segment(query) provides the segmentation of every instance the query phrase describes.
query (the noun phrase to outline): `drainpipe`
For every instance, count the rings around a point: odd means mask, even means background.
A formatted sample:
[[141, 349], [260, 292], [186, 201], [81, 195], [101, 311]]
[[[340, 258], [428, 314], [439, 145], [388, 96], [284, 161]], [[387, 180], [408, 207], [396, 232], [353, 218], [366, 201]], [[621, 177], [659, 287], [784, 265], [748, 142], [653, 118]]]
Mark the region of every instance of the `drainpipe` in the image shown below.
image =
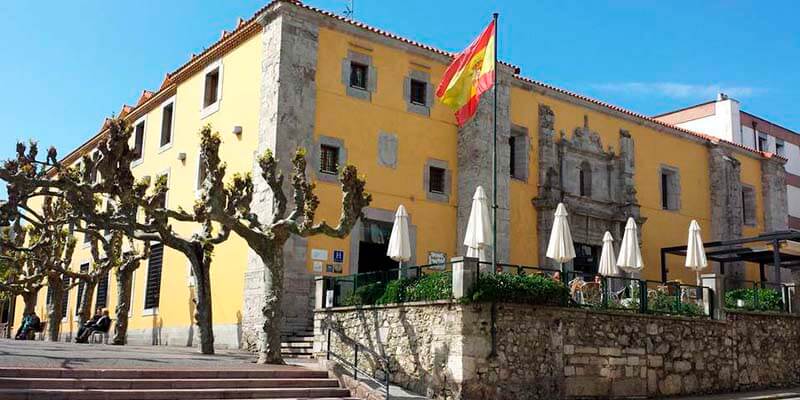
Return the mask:
[[755, 146], [758, 151], [763, 151], [761, 148], [758, 134], [756, 130], [757, 126], [757, 122], [756, 121], [752, 121], [752, 125], [754, 141]]

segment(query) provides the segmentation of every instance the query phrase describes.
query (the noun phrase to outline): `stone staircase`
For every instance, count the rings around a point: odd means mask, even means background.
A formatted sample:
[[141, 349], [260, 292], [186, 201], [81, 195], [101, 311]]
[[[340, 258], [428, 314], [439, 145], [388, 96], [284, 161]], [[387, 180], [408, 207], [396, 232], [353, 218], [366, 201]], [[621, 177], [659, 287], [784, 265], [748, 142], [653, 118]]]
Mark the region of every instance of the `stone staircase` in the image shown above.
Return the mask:
[[161, 369], [74, 369], [52, 368], [5, 368], [0, 368], [0, 399], [7, 400], [97, 400], [130, 400], [147, 399], [151, 400], [196, 399], [301, 399], [354, 400], [348, 390], [341, 388], [338, 381], [329, 377], [327, 372], [296, 368], [233, 370], [229, 369], [213, 370]]
[[288, 334], [284, 334], [282, 338], [282, 354], [284, 358], [298, 358], [309, 359], [313, 357], [313, 350], [314, 340], [313, 331], [309, 330], [303, 331], [296, 331]]

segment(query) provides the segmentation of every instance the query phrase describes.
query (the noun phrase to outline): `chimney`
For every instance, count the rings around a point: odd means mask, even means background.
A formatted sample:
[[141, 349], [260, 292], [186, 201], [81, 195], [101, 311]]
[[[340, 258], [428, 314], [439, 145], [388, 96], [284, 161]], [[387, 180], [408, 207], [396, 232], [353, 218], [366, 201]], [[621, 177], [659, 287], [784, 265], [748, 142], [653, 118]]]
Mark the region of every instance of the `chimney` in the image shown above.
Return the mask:
[[720, 92], [717, 96], [717, 101], [723, 101], [728, 99], [728, 95], [724, 93]]

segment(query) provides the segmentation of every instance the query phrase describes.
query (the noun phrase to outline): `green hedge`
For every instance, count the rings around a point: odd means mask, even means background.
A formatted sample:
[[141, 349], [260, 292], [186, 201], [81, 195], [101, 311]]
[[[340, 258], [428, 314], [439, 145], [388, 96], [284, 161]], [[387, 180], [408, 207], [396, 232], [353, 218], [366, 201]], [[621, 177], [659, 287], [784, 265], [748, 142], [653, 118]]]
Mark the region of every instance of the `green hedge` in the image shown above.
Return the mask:
[[688, 303], [681, 302], [679, 297], [658, 291], [656, 291], [654, 296], [648, 299], [648, 310], [655, 313], [690, 316], [700, 316], [704, 314], [703, 310], [698, 304], [690, 302]]
[[543, 275], [486, 274], [481, 276], [477, 284], [465, 300], [469, 302], [505, 302], [544, 305], [567, 305], [569, 298], [569, 290], [563, 283]]
[[[753, 311], [783, 311], [782, 293], [776, 290], [768, 288], [747, 288], [745, 289], [738, 289], [727, 291], [725, 295], [725, 304], [726, 308], [737, 309], [741, 309]], [[740, 308], [737, 304], [738, 300], [744, 300], [744, 306]]]
[[436, 272], [417, 278], [405, 278], [392, 281], [388, 283], [378, 282], [361, 286], [342, 300], [342, 306], [349, 306], [399, 303], [417, 301], [431, 301], [448, 299], [452, 297], [452, 283], [451, 274], [444, 272]]
[[341, 305], [345, 306], [366, 305], [370, 305], [375, 304], [378, 299], [383, 295], [386, 288], [385, 284], [381, 282], [374, 283], [361, 286], [352, 293], [343, 299]]

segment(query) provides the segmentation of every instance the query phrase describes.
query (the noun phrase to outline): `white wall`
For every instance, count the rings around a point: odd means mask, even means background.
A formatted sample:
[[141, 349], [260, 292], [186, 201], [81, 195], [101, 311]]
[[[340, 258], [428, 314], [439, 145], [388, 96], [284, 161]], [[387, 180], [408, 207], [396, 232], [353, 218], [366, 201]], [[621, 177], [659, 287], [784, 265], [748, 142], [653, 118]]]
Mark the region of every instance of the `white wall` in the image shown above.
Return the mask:
[[785, 166], [787, 172], [791, 173], [795, 175], [800, 175], [800, 147], [792, 143], [784, 142], [785, 150], [785, 156], [789, 159]]
[[715, 136], [720, 137], [718, 133], [719, 131], [719, 123], [718, 119], [714, 114], [709, 116], [700, 118], [677, 124], [677, 126], [690, 130], [697, 132]]
[[800, 189], [790, 185], [787, 185], [787, 190], [788, 212], [790, 216], [796, 217], [800, 217]]

